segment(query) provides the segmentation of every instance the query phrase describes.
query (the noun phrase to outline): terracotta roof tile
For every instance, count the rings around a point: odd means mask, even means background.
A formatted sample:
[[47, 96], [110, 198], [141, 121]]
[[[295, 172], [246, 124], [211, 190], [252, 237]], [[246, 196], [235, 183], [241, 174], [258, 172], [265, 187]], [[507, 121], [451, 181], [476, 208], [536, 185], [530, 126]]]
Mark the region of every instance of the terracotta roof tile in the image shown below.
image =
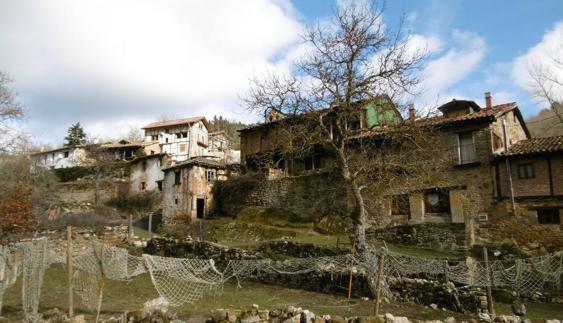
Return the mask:
[[563, 136], [553, 136], [555, 137], [534, 138], [523, 140], [515, 144], [510, 147], [507, 154], [501, 154], [504, 155], [512, 156], [521, 155], [537, 154], [546, 153], [563, 152]]
[[516, 102], [512, 102], [510, 103], [496, 105], [490, 108], [484, 108], [476, 112], [459, 116], [458, 117], [448, 118], [441, 116], [418, 119], [417, 122], [421, 125], [443, 125], [447, 124], [452, 123], [491, 117], [507, 112], [518, 107]]

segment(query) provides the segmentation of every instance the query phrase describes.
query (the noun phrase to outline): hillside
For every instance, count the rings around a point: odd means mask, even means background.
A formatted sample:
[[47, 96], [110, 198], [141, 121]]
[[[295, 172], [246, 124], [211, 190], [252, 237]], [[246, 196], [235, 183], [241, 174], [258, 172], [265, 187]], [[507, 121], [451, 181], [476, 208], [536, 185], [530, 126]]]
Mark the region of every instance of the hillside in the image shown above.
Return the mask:
[[[543, 137], [558, 136], [563, 135], [563, 123], [553, 110], [549, 109], [544, 109], [537, 115], [526, 119], [526, 123], [530, 132], [533, 137]], [[563, 115], [563, 105], [560, 104], [558, 107], [558, 111], [560, 115]]]
[[212, 120], [209, 121], [210, 125], [210, 132], [225, 131], [231, 138], [233, 142], [233, 149], [240, 149], [240, 139], [237, 130], [247, 127], [249, 125], [236, 121], [232, 121], [222, 117], [223, 116], [214, 116]]

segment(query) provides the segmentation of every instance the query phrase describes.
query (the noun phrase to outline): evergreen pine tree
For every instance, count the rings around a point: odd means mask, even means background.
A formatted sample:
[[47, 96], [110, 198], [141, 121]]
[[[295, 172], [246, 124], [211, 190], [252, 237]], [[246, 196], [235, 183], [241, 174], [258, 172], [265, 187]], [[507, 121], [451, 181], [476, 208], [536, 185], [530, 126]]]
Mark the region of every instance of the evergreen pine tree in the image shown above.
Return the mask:
[[86, 135], [83, 129], [80, 124], [80, 122], [76, 122], [78, 123], [74, 124], [70, 127], [69, 128], [67, 132], [67, 137], [65, 137], [65, 142], [66, 140], [65, 146], [68, 146], [85, 144], [86, 140]]

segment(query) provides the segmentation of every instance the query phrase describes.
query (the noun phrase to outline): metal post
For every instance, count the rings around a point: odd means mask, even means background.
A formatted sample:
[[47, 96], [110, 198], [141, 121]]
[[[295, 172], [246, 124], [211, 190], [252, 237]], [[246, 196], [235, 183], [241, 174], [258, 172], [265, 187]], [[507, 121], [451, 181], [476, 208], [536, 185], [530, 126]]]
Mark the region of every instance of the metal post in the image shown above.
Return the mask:
[[492, 294], [490, 270], [488, 258], [488, 252], [486, 247], [483, 247], [483, 255], [485, 264], [486, 276], [487, 284], [486, 288], [487, 294], [487, 300], [488, 310], [490, 315], [494, 315], [494, 310]]
[[151, 213], [153, 212], [149, 213], [148, 226], [148, 231], [149, 239], [152, 239], [152, 227], [153, 213]]
[[379, 255], [378, 267], [377, 278], [375, 296], [375, 303], [374, 314], [376, 317], [379, 313], [379, 309], [381, 300], [381, 291], [383, 275], [384, 265], [384, 254]]
[[128, 238], [129, 242], [132, 242], [133, 236], [133, 217], [132, 213], [129, 214], [128, 223]]
[[74, 315], [73, 306], [73, 275], [72, 252], [72, 227], [67, 225], [67, 273], [68, 295], [69, 308], [68, 310], [69, 316], [71, 319]]

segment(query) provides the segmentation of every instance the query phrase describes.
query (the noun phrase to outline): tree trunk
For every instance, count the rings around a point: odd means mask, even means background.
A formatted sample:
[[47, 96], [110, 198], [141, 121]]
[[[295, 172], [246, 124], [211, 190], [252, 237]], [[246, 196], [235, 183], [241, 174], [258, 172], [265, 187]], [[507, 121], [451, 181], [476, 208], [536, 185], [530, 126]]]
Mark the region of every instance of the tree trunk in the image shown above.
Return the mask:
[[366, 223], [366, 211], [363, 197], [359, 186], [355, 179], [350, 172], [347, 160], [344, 151], [338, 151], [337, 154], [340, 165], [341, 174], [345, 182], [345, 184], [348, 190], [352, 195], [354, 206], [348, 209], [348, 215], [352, 221], [353, 227], [353, 232], [356, 248], [359, 254], [360, 253], [364, 252], [366, 248], [366, 239], [365, 232], [367, 224]]

